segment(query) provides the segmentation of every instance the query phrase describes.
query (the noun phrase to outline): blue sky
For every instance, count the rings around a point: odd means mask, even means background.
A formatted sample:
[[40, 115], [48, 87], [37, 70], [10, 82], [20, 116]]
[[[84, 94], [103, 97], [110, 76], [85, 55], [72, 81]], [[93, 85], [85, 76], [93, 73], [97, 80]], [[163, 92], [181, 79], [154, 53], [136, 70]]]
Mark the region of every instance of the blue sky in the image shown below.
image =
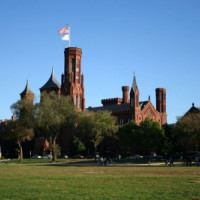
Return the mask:
[[64, 49], [67, 45], [66, 41], [62, 41], [56, 31], [67, 23], [71, 25], [71, 46], [82, 47], [82, 71], [85, 76], [85, 88], [86, 106], [100, 106], [103, 98], [122, 97], [121, 86], [125, 85], [131, 86], [134, 72], [135, 72], [140, 93], [140, 101], [147, 100], [150, 94], [153, 105], [155, 105], [155, 88], [162, 87], [167, 88], [167, 103], [168, 123], [175, 122], [177, 116], [183, 115], [191, 106], [194, 101], [196, 107], [200, 106], [200, 77], [200, 0], [194, 0], [82, 0], [0, 0], [0, 7], [0, 89], [1, 93], [0, 100], [0, 119], [10, 118], [12, 114], [9, 106], [20, 98], [19, 93], [23, 91], [27, 79], [29, 79], [31, 90], [36, 94], [36, 101], [39, 101], [39, 88], [48, 80], [53, 66], [59, 83], [64, 69]]

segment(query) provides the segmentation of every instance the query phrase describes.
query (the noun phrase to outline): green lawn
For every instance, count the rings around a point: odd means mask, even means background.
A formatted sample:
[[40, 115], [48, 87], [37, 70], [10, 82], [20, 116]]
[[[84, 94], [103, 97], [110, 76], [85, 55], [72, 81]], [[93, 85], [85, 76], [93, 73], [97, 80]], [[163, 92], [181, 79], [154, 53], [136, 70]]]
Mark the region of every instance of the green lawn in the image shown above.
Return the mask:
[[82, 200], [87, 199], [103, 199], [117, 199], [121, 200], [128, 199], [177, 199], [179, 200], [184, 199], [200, 199], [200, 167], [120, 167], [104, 167], [100, 166], [86, 167], [61, 166], [46, 166], [33, 164], [18, 165], [20, 164], [8, 164], [0, 163], [0, 200], [35, 200], [39, 199], [44, 200], [55, 200], [78, 199]]
[[[23, 161], [23, 164], [30, 164], [45, 163], [43, 164], [48, 163], [52, 163], [52, 160], [47, 158], [38, 159], [32, 158], [28, 159], [24, 159]], [[75, 163], [80, 162], [94, 162], [94, 159], [59, 159], [61, 158], [57, 159], [57, 163], [70, 163], [77, 162]], [[2, 161], [2, 163], [9, 164], [19, 164], [19, 160], [17, 159], [15, 159], [7, 160], [6, 159]]]

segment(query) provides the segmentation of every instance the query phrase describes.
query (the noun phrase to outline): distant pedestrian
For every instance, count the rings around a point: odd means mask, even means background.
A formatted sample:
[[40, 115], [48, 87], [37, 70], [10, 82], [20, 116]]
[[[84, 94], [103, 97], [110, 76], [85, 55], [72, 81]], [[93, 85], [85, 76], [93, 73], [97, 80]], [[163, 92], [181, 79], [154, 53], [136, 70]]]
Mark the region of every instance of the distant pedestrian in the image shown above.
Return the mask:
[[173, 165], [174, 167], [173, 158], [174, 157], [170, 156], [169, 161], [170, 162], [169, 165], [170, 166], [172, 167]]
[[107, 158], [105, 156], [103, 160], [103, 165], [107, 165]]
[[98, 163], [97, 161], [98, 165], [101, 165], [101, 160], [99, 156], [98, 158]]
[[101, 165], [105, 164], [104, 163], [104, 159], [102, 155], [101, 160]]
[[199, 159], [199, 157], [197, 155], [195, 158], [195, 162], [196, 166], [200, 166]]
[[108, 164], [110, 164], [110, 157], [108, 155], [107, 160]]
[[148, 156], [148, 160], [147, 163], [148, 161], [148, 165], [149, 167], [151, 163], [151, 159], [150, 156]]
[[165, 165], [168, 166], [168, 159], [165, 160]]
[[191, 166], [192, 164], [192, 159], [189, 157], [187, 157], [186, 162], [186, 166]]

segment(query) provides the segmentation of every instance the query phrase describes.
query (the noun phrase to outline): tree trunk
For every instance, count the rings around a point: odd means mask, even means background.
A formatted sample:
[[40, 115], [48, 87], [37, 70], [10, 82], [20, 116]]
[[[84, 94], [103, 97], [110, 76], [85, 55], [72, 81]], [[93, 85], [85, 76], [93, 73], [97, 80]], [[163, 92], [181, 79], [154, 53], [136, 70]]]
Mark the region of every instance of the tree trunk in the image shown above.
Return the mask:
[[94, 158], [96, 163], [97, 161], [97, 154], [96, 156], [97, 148], [95, 144], [94, 146]]
[[52, 142], [52, 162], [56, 162], [57, 158], [57, 154], [56, 143], [56, 138], [54, 138]]
[[19, 161], [21, 165], [23, 161], [23, 151], [22, 146], [19, 141], [18, 139], [17, 142], [17, 143], [19, 147]]

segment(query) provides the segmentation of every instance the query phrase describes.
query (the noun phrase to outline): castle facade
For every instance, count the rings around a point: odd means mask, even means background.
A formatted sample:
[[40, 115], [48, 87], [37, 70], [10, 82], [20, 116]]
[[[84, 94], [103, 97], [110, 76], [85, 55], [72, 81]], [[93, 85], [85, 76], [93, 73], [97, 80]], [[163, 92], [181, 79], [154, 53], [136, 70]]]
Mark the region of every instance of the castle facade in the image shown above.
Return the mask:
[[166, 102], [166, 89], [164, 88], [156, 88], [156, 109], [151, 102], [150, 98], [146, 101], [140, 101], [139, 91], [136, 80], [136, 78], [134, 75], [133, 79], [133, 83], [129, 94], [129, 86], [122, 86], [122, 98], [116, 98], [102, 99], [101, 101], [103, 105], [104, 106], [98, 107], [89, 107], [87, 110], [97, 112], [95, 111], [105, 110], [110, 111], [113, 115], [117, 117], [119, 125], [123, 126], [122, 125], [129, 122], [129, 121], [133, 119], [138, 124], [145, 120], [147, 117], [155, 121], [156, 121], [162, 126], [167, 123]]
[[[166, 107], [166, 89], [162, 88], [156, 88], [156, 109], [151, 102], [150, 98], [146, 101], [140, 101], [139, 89], [138, 88], [135, 75], [133, 81], [130, 92], [129, 91], [129, 86], [122, 86], [122, 98], [101, 99], [103, 106], [99, 107], [89, 107], [86, 111], [90, 112], [95, 111], [93, 112], [104, 110], [110, 111], [113, 115], [117, 117], [119, 125], [123, 125], [133, 119], [138, 124], [145, 120], [147, 117], [152, 119], [158, 122], [161, 126], [165, 124], [167, 120]], [[50, 77], [44, 85], [40, 89], [40, 93], [46, 92], [48, 93], [54, 91], [58, 95], [69, 95], [71, 98], [76, 108], [77, 112], [85, 111], [84, 76], [81, 72], [81, 65], [82, 49], [75, 47], [69, 47], [64, 50], [64, 72], [61, 76], [61, 85], [57, 80], [54, 73], [53, 69]], [[73, 139], [73, 131], [66, 131], [60, 135], [59, 143], [61, 147], [63, 155], [67, 155], [70, 150], [70, 143]], [[35, 137], [34, 148], [34, 154], [44, 155], [48, 152], [49, 144], [46, 139], [38, 135]], [[34, 101], [34, 93], [30, 89], [28, 80], [26, 86], [21, 95], [21, 99], [25, 98], [29, 100], [33, 103]]]

